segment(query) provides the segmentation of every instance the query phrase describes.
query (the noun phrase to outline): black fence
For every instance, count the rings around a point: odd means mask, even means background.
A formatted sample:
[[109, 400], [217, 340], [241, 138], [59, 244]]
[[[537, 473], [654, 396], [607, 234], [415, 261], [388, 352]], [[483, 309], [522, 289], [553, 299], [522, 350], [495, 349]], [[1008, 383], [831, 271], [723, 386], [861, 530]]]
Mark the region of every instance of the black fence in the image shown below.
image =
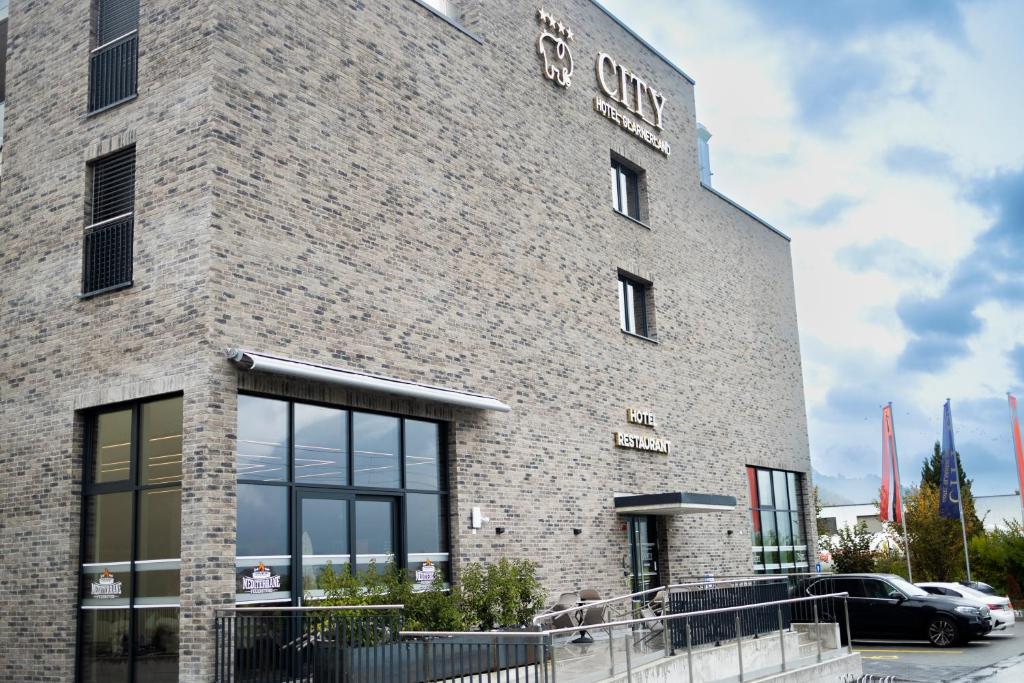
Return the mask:
[[402, 617], [399, 610], [322, 610], [300, 611], [242, 609], [216, 616], [216, 683], [424, 683], [436, 680], [499, 683], [542, 683], [548, 651], [542, 635], [493, 632], [401, 638]]
[[138, 32], [133, 32], [93, 51], [90, 58], [89, 71], [89, 88], [88, 111], [93, 113], [134, 97], [137, 93], [138, 41]]
[[133, 216], [129, 214], [119, 219], [114, 219], [85, 229], [83, 245], [82, 294], [92, 294], [132, 283], [133, 269]]
[[[791, 598], [789, 584], [785, 576], [775, 580], [739, 581], [722, 584], [709, 583], [705, 586], [698, 585], [675, 589], [669, 594], [668, 614], [676, 614], [751, 605]], [[687, 644], [686, 623], [690, 625], [690, 642], [693, 646], [736, 639], [737, 627], [736, 612], [695, 616], [688, 619], [676, 619], [669, 621], [673, 648], [685, 648]], [[743, 638], [780, 630], [779, 614], [781, 609], [782, 621], [781, 628], [788, 628], [794, 620], [793, 611], [796, 606], [788, 604], [749, 609], [739, 612], [739, 628]]]

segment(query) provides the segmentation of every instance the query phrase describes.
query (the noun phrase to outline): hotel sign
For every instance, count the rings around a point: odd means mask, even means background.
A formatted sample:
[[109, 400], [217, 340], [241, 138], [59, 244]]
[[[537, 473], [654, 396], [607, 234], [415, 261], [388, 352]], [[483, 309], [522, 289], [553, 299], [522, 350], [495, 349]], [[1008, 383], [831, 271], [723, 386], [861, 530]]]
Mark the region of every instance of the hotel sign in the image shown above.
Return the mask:
[[[646, 80], [605, 52], [599, 52], [596, 57], [595, 70], [599, 93], [594, 96], [593, 107], [596, 112], [644, 142], [667, 157], [671, 152], [671, 144], [661, 136], [666, 99], [663, 93], [651, 86]], [[537, 52], [543, 59], [543, 75], [566, 90], [571, 85], [575, 64], [569, 43], [576, 39], [571, 29], [541, 7], [536, 16], [543, 27], [537, 42]]]
[[[613, 433], [615, 447], [670, 455], [671, 441], [655, 436], [647, 436], [617, 431]], [[656, 416], [654, 412], [641, 410], [630, 407], [627, 411], [627, 423], [641, 425], [653, 428], [656, 426]]]

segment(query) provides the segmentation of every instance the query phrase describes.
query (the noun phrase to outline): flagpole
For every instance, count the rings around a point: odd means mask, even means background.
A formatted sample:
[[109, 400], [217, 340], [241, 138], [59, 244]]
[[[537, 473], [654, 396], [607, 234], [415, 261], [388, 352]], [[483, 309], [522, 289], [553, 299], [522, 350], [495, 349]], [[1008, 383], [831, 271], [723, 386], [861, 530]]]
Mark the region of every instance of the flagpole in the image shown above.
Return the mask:
[[1018, 461], [1017, 454], [1021, 444], [1018, 443], [1019, 431], [1019, 418], [1016, 412], [1016, 401], [1011, 392], [1007, 392], [1011, 432], [1011, 441], [1018, 472], [1018, 490], [1022, 514], [1021, 521], [1024, 526], [1024, 471], [1021, 470], [1022, 464]]
[[913, 584], [913, 579], [909, 548], [909, 540], [907, 532], [905, 513], [901, 488], [901, 477], [898, 460], [896, 444], [894, 421], [892, 410], [892, 402], [889, 402], [890, 427], [892, 432], [892, 443], [893, 459], [896, 476], [896, 493], [899, 497], [900, 503], [900, 514], [905, 545], [905, 556], [907, 564], [908, 574], [908, 580]]
[[[951, 457], [954, 466], [956, 478], [958, 495], [958, 508], [961, 520], [965, 560], [967, 577], [967, 582], [971, 581], [971, 574], [967, 541], [965, 519], [963, 513], [962, 503], [963, 491], [960, 484], [960, 480], [959, 463], [955, 446], [955, 442], [951, 437], [950, 444], [952, 452]], [[951, 408], [949, 412], [950, 427], [950, 431], [952, 435], [952, 425]], [[947, 405], [951, 402], [947, 397]]]

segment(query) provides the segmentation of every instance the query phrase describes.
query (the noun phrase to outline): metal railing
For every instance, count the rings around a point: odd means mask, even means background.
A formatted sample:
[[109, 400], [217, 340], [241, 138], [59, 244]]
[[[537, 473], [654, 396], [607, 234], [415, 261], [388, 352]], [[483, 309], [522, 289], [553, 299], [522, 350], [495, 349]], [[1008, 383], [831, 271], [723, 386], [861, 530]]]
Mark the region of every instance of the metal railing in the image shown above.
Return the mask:
[[132, 213], [127, 213], [89, 226], [85, 229], [83, 241], [82, 295], [94, 294], [131, 284], [133, 275], [133, 239], [134, 217]]
[[95, 113], [129, 99], [137, 95], [138, 47], [138, 31], [134, 30], [92, 50], [89, 65], [89, 88], [88, 109], [89, 113]]
[[215, 616], [216, 649], [215, 654], [215, 682], [221, 683], [307, 683], [327, 681], [346, 682], [403, 680], [391, 677], [392, 672], [398, 671], [403, 657], [397, 636], [402, 626], [401, 605], [378, 605], [374, 606], [333, 607], [230, 608], [221, 610]]

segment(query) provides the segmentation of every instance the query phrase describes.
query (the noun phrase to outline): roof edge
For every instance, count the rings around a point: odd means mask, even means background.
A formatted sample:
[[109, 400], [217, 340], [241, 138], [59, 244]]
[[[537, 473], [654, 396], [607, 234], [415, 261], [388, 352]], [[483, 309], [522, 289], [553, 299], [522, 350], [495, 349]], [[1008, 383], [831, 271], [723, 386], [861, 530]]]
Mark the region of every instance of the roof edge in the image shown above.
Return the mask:
[[702, 182], [701, 187], [724, 201], [784, 239], [788, 242], [791, 242], [791, 238], [787, 235], [760, 217], [720, 192]]
[[639, 42], [651, 52], [688, 81], [691, 85], [695, 85], [695, 80], [674, 63], [645, 39], [637, 33], [612, 12], [596, 0], [591, 0], [592, 4], [614, 21], [618, 25]]

